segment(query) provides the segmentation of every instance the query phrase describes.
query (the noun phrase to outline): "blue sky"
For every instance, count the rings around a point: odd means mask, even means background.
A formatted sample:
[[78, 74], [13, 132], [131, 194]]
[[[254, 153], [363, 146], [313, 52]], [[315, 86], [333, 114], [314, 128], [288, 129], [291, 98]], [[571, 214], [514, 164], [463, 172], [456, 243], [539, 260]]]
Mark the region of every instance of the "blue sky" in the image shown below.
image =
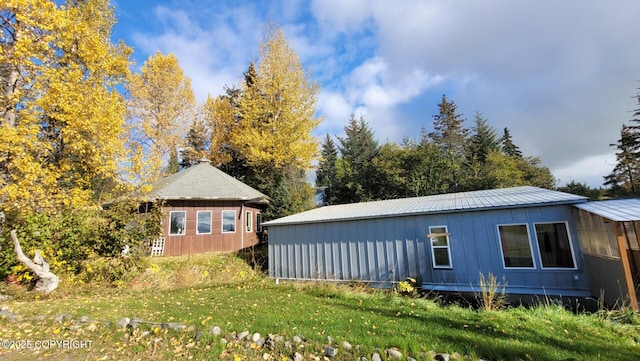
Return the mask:
[[113, 36], [134, 47], [134, 58], [139, 66], [154, 52], [175, 53], [200, 100], [223, 93], [225, 85], [237, 84], [250, 61], [257, 61], [262, 26], [270, 21], [281, 26], [314, 81], [322, 85], [317, 111], [326, 118], [314, 134], [320, 137], [327, 133], [341, 135], [351, 113], [364, 116], [381, 141], [400, 141], [405, 137], [417, 139], [423, 126], [430, 128], [442, 95], [455, 102], [470, 128], [473, 124], [475, 112], [481, 112], [498, 131], [508, 126], [516, 142], [527, 156], [539, 156], [562, 185], [574, 179], [597, 187], [614, 166], [615, 150], [608, 145], [618, 139], [621, 125], [632, 118], [632, 111], [640, 107], [632, 97], [640, 86], [640, 20], [640, 2], [635, 0], [608, 2], [594, 0], [538, 1], [491, 0], [483, 1], [437, 0], [403, 0], [231, 1], [177, 0], [143, 1], [113, 0], [118, 20]]

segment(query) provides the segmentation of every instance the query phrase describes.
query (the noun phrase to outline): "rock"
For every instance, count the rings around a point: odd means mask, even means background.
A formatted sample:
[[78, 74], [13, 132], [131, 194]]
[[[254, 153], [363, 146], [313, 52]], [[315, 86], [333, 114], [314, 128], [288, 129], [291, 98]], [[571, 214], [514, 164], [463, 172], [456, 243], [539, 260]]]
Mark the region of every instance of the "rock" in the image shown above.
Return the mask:
[[392, 348], [388, 349], [386, 351], [390, 358], [394, 360], [398, 360], [402, 359], [402, 354], [399, 350]]
[[327, 336], [327, 344], [332, 345], [334, 343], [334, 339], [330, 336]]
[[126, 328], [130, 322], [131, 321], [129, 318], [125, 317], [120, 319], [116, 322], [116, 327], [121, 328]]
[[236, 336], [237, 341], [241, 341], [245, 339], [249, 334], [249, 331], [244, 331], [242, 332]]
[[284, 343], [284, 347], [287, 348], [292, 348], [292, 342], [290, 341], [285, 341]]
[[304, 361], [304, 356], [297, 352], [293, 355], [292, 359], [295, 361]]
[[335, 357], [338, 352], [338, 349], [327, 345], [323, 346], [325, 356], [330, 358]]
[[86, 316], [81, 316], [78, 320], [79, 323], [86, 323], [90, 321], [90, 318], [89, 317], [85, 315]]
[[299, 344], [300, 343], [303, 341], [302, 337], [298, 335], [297, 335], [292, 338], [292, 339], [294, 342]]
[[279, 335], [274, 338], [274, 342], [281, 343], [285, 341], [284, 336]]
[[210, 333], [215, 336], [220, 336], [222, 332], [221, 328], [217, 326], [215, 326], [210, 329]]
[[266, 340], [264, 338], [260, 338], [254, 341], [254, 342], [257, 346], [261, 347], [265, 345]]
[[277, 345], [275, 341], [271, 340], [267, 340], [269, 341], [266, 341], [266, 347], [270, 349], [271, 350], [275, 349]]
[[143, 331], [140, 335], [141, 337], [145, 337], [149, 335], [150, 333], [150, 331]]
[[73, 316], [70, 314], [58, 314], [54, 319], [54, 323], [61, 323], [65, 321], [68, 321], [73, 319]]
[[135, 330], [136, 329], [140, 326], [141, 323], [135, 319], [133, 320], [132, 320], [125, 326], [131, 328]]
[[255, 343], [257, 343], [255, 342], [261, 338], [261, 337], [260, 333], [254, 333], [251, 338], [251, 340]]
[[266, 361], [271, 359], [273, 357], [268, 353], [263, 353], [262, 357], [264, 358], [262, 359]]
[[187, 325], [183, 324], [177, 324], [174, 329], [177, 331], [182, 331], [187, 330]]
[[461, 354], [457, 352], [454, 352], [454, 353], [450, 355], [450, 359], [453, 360], [463, 360], [463, 358]]
[[450, 354], [445, 353], [443, 354], [439, 354], [435, 355], [435, 360], [438, 361], [450, 361]]
[[194, 337], [195, 342], [196, 341], [199, 341], [203, 333], [202, 331], [197, 331]]
[[40, 316], [36, 316], [33, 318], [33, 322], [42, 322], [46, 321], [46, 316], [42, 315], [38, 315]]
[[342, 347], [346, 350], [350, 351], [352, 349], [352, 345], [348, 342], [347, 341], [343, 341], [342, 343]]
[[220, 341], [221, 344], [226, 345], [228, 342], [228, 340], [224, 338], [221, 338]]
[[9, 311], [9, 307], [8, 305], [4, 305], [0, 307], [0, 311]]
[[12, 313], [7, 310], [1, 310], [0, 313], [0, 319], [6, 319], [10, 321], [14, 321], [16, 319], [16, 315]]
[[164, 329], [176, 329], [174, 328], [178, 325], [177, 324], [176, 322], [171, 322], [169, 323], [161, 323], [161, 328]]
[[379, 353], [378, 354], [377, 352], [373, 354], [371, 358], [371, 361], [382, 361], [382, 359]]

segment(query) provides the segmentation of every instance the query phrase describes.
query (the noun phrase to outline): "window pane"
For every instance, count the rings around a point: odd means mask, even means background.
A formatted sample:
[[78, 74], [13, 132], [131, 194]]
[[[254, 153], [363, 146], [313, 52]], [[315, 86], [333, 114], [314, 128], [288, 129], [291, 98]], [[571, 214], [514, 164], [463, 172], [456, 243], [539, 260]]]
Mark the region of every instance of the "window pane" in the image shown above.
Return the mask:
[[516, 267], [533, 268], [533, 262], [528, 234], [526, 225], [510, 225], [506, 226], [499, 226], [499, 231], [505, 267]]
[[180, 235], [185, 234], [185, 214], [184, 210], [179, 212], [170, 212], [170, 232], [168, 232], [172, 235]]
[[565, 223], [555, 223], [551, 224], [536, 224], [535, 226], [540, 253], [543, 267], [554, 268], [574, 268], [573, 260], [568, 233]]
[[223, 214], [223, 222], [222, 231], [223, 233], [228, 232], [235, 232], [236, 225], [235, 222], [235, 211], [223, 211], [222, 216]]
[[211, 212], [209, 211], [200, 211], [197, 215], [197, 233], [200, 234], [210, 234], [211, 232]]
[[252, 230], [253, 213], [249, 211], [247, 211], [246, 214], [245, 219], [246, 217], [246, 232], [251, 232]]
[[444, 247], [448, 246], [447, 236], [445, 235], [441, 235], [443, 236], [437, 236], [431, 237], [432, 246], [444, 246]]
[[435, 266], [446, 267], [450, 266], [448, 248], [435, 248], [434, 250], [433, 248]]
[[447, 231], [445, 227], [430, 227], [430, 232], [433, 234], [438, 234], [447, 233]]

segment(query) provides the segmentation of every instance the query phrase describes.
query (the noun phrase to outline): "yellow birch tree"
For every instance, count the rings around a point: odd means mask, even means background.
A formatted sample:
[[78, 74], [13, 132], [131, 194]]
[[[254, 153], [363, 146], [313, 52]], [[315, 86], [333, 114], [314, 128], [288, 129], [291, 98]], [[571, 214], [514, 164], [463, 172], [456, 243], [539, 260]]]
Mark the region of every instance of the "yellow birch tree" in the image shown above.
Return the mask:
[[195, 98], [191, 85], [191, 80], [184, 75], [177, 58], [174, 54], [165, 55], [156, 51], [143, 65], [139, 73], [133, 75], [130, 82], [129, 87], [131, 98], [129, 110], [134, 133], [138, 135], [138, 144], [132, 145], [143, 153], [143, 163], [140, 165], [138, 179], [144, 183], [149, 183], [153, 182], [163, 175], [163, 169], [167, 162], [167, 155], [176, 152], [195, 117]]
[[125, 131], [125, 108], [123, 98], [115, 87], [127, 80], [130, 49], [122, 43], [117, 45], [111, 43], [110, 37], [115, 18], [108, 0], [69, 1], [64, 5], [57, 5], [55, 1], [35, 0], [4, 0], [0, 6], [0, 76], [2, 88], [0, 95], [0, 198], [2, 211], [18, 215], [36, 211], [55, 209], [66, 206], [83, 207], [97, 203], [108, 188], [118, 183], [119, 167], [123, 157]]
[[276, 169], [281, 169], [286, 166], [304, 170], [309, 169], [318, 149], [318, 141], [310, 133], [320, 124], [321, 118], [315, 116], [317, 98], [320, 88], [318, 84], [311, 81], [309, 73], [305, 72], [295, 51], [290, 45], [280, 28], [269, 26], [260, 48], [261, 56], [255, 78], [242, 84], [243, 95], [240, 104], [240, 119], [238, 129], [233, 135], [233, 142], [246, 158], [249, 165], [269, 165]]

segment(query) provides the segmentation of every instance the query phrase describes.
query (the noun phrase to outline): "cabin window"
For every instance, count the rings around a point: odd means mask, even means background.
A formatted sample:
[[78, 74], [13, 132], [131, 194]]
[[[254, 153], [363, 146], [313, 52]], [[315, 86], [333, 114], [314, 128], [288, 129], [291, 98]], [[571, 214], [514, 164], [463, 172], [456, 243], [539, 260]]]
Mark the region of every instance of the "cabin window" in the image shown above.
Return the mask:
[[171, 211], [170, 214], [170, 226], [169, 235], [184, 235], [186, 232], [185, 226], [186, 224], [186, 211]]
[[558, 223], [540, 223], [534, 224], [538, 246], [543, 268], [575, 268], [574, 258], [566, 222], [560, 222]]
[[197, 224], [196, 233], [199, 234], [211, 234], [211, 226], [212, 212], [210, 211], [198, 211], [197, 214]]
[[245, 216], [246, 228], [246, 232], [252, 232], [253, 218], [253, 214], [251, 211], [247, 211]]
[[502, 253], [505, 268], [534, 268], [530, 239], [527, 224], [517, 224], [515, 225], [499, 225], [498, 227]]
[[446, 226], [433, 226], [428, 228], [430, 233], [428, 236], [431, 242], [433, 264], [434, 268], [452, 268], [450, 249], [449, 233]]
[[233, 210], [225, 210], [223, 211], [222, 212], [222, 233], [234, 233], [236, 229], [236, 212]]
[[256, 216], [256, 228], [257, 232], [262, 232], [263, 228], [262, 229], [262, 224], [263, 220], [262, 215], [261, 213], [257, 213]]

